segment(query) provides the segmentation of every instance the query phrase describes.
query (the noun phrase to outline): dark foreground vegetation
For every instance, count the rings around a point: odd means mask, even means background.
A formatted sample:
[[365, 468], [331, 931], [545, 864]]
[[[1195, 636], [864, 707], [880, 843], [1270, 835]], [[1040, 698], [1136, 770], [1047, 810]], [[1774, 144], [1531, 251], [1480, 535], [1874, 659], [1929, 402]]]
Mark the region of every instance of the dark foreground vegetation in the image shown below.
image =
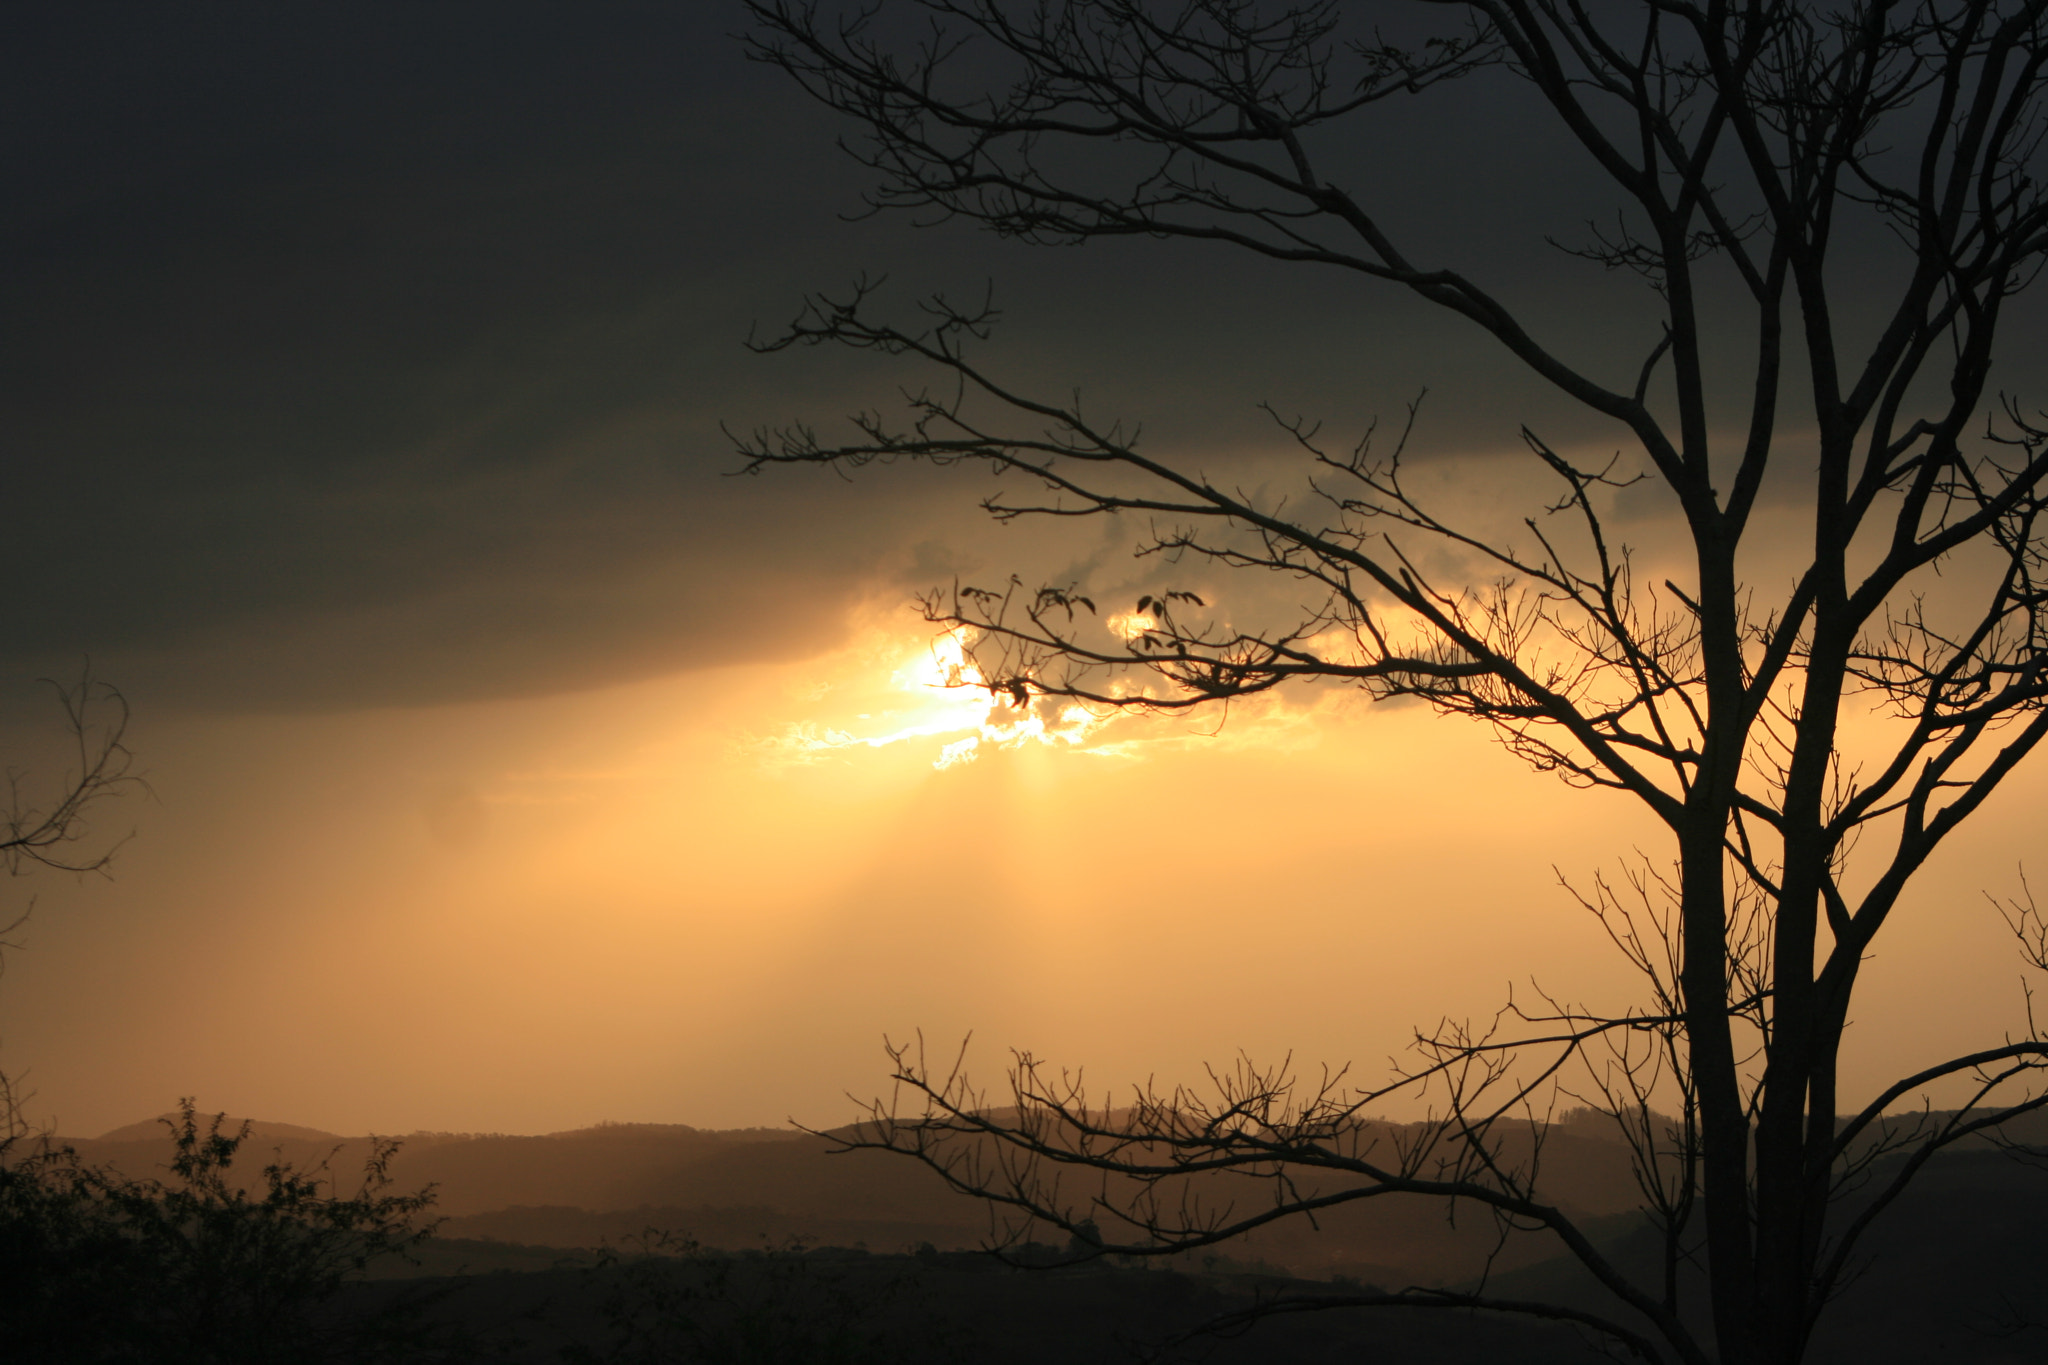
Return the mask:
[[[914, 1166], [857, 1153], [836, 1160], [810, 1135], [616, 1127], [546, 1138], [424, 1137], [410, 1167], [435, 1154], [459, 1208], [491, 1195], [761, 1196], [748, 1181], [779, 1180], [783, 1202], [599, 1209], [530, 1205], [437, 1222], [434, 1192], [397, 1175], [400, 1147], [388, 1141], [318, 1146], [323, 1135], [278, 1125], [228, 1125], [185, 1107], [148, 1140], [142, 1128], [71, 1146], [14, 1142], [0, 1164], [0, 1354], [9, 1361], [231, 1365], [310, 1362], [446, 1365], [474, 1361], [575, 1365], [1041, 1362], [1589, 1362], [1607, 1358], [1573, 1325], [1444, 1310], [1344, 1307], [1411, 1283], [1469, 1290], [1462, 1254], [1496, 1297], [1561, 1305], [1596, 1301], [1601, 1287], [1535, 1239], [1493, 1240], [1484, 1224], [1328, 1227], [1328, 1245], [1276, 1243], [1160, 1260], [1091, 1257], [1081, 1243], [1026, 1243], [993, 1257], [938, 1213], [976, 1214], [971, 1201], [933, 1202], [891, 1180]], [[1941, 1156], [1889, 1214], [1812, 1353], [1821, 1362], [2033, 1362], [2048, 1353], [2048, 1174], [1990, 1147]], [[1637, 1212], [1589, 1213], [1611, 1258], [1637, 1275], [1655, 1275], [1659, 1243]], [[1598, 1143], [1575, 1148], [1568, 1123], [1548, 1137], [1590, 1207], [1603, 1206]], [[820, 1245], [789, 1228], [869, 1232], [864, 1245]], [[1330, 1268], [1410, 1255], [1417, 1274], [1382, 1265], [1371, 1280]], [[886, 1240], [924, 1226], [945, 1242]]]

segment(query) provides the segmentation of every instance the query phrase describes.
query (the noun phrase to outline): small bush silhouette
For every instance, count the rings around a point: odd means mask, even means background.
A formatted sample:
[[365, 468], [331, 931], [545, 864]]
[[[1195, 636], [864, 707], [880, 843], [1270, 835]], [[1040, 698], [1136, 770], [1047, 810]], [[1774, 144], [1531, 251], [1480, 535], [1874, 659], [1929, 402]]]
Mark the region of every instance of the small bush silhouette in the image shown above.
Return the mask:
[[308, 1169], [273, 1161], [247, 1189], [230, 1175], [250, 1129], [224, 1132], [219, 1116], [203, 1122], [189, 1098], [165, 1121], [174, 1143], [169, 1179], [133, 1179], [83, 1164], [70, 1149], [16, 1137], [0, 1144], [0, 1272], [10, 1290], [0, 1301], [0, 1334], [16, 1359], [101, 1365], [311, 1365], [330, 1360], [413, 1360], [431, 1356], [418, 1320], [419, 1295], [397, 1295], [351, 1311], [337, 1301], [338, 1290], [378, 1258], [406, 1254], [431, 1233], [432, 1190], [394, 1195], [387, 1167], [398, 1143], [374, 1141], [355, 1194], [340, 1194], [325, 1161]]

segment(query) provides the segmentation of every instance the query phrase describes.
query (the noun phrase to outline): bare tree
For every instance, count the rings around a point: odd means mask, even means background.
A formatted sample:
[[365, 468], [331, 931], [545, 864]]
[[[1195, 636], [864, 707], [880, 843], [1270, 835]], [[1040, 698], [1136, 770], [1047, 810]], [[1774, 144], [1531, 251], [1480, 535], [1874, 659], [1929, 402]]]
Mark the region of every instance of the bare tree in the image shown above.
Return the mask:
[[118, 845], [85, 846], [90, 834], [85, 818], [90, 807], [124, 787], [139, 783], [124, 741], [130, 713], [125, 698], [111, 686], [94, 680], [88, 670], [75, 685], [50, 683], [58, 699], [71, 752], [68, 768], [39, 796], [24, 774], [10, 768], [5, 774], [10, 798], [0, 816], [0, 864], [11, 877], [39, 868], [76, 873], [102, 872], [110, 864]]
[[[969, 220], [1030, 242], [1137, 236], [1227, 247], [1404, 292], [1464, 318], [1551, 390], [1624, 431], [1641, 464], [1586, 466], [1526, 428], [1521, 438], [1558, 493], [1512, 540], [1480, 533], [1415, 491], [1401, 449], [1333, 448], [1290, 420], [1314, 498], [1264, 502], [1141, 447], [1125, 430], [1009, 388], [969, 356], [994, 314], [937, 300], [917, 327], [876, 319], [867, 289], [816, 299], [770, 349], [821, 342], [916, 358], [943, 373], [898, 422], [866, 413], [843, 444], [796, 426], [742, 439], [748, 464], [978, 461], [1014, 479], [983, 504], [995, 518], [1129, 516], [1152, 525], [1142, 549], [1195, 570], [1267, 571], [1310, 585], [1316, 608], [1278, 625], [1232, 621], [1186, 584], [1101, 619], [1083, 584], [959, 586], [924, 599], [929, 620], [967, 635], [987, 686], [1023, 707], [1062, 697], [1104, 707], [1207, 707], [1300, 679], [1350, 684], [1488, 723], [1513, 753], [1575, 785], [1631, 793], [1669, 833], [1665, 856], [1580, 895], [1650, 986], [1641, 1008], [1614, 1016], [1547, 1002], [1420, 1038], [1416, 1064], [1381, 1087], [1307, 1086], [1250, 1065], [1113, 1112], [1024, 1057], [1000, 1108], [954, 1073], [897, 1052], [899, 1100], [877, 1106], [869, 1140], [922, 1156], [960, 1186], [1120, 1253], [1186, 1250], [1340, 1202], [1420, 1195], [1452, 1199], [1554, 1237], [1613, 1295], [1609, 1313], [1420, 1291], [1367, 1298], [1571, 1317], [1646, 1360], [1796, 1362], [1870, 1220], [1942, 1147], [2041, 1105], [2048, 1039], [2039, 1028], [1908, 1075], [1844, 1118], [1836, 1084], [1843, 1032], [1863, 961], [1917, 871], [2048, 734], [2047, 421], [1986, 386], [2000, 320], [2048, 249], [2040, 151], [2048, 0], [1612, 0], [1426, 0], [1404, 12], [1443, 18], [1436, 37], [1395, 45], [1365, 27], [1391, 7], [1320, 0], [889, 0], [835, 12], [804, 0], [754, 0], [754, 51], [856, 125], [848, 148], [874, 173], [873, 206]], [[1398, 186], [1341, 184], [1324, 169], [1329, 147], [1398, 98], [1450, 99], [1495, 78], [1524, 82], [1626, 209], [1582, 254], [1644, 278], [1663, 326], [1613, 375], [1573, 366], [1469, 267], [1397, 238], [1382, 216]], [[1540, 1193], [1534, 1147], [1507, 1134], [1562, 1084], [1577, 1085], [1618, 1123], [1664, 1249], [1661, 1276], [1632, 1277]], [[1605, 514], [1615, 487], [1638, 475], [1659, 486], [1690, 568], [1645, 582]], [[1799, 492], [1807, 542], [1782, 580], [1753, 572], [1765, 477]], [[1361, 1117], [1395, 1092], [1435, 1094], [1441, 1119], [1395, 1133]], [[1189, 1201], [1187, 1179], [1226, 1172], [1267, 1182], [1255, 1208]], [[1915, 1126], [1885, 1116], [1929, 1085], [1968, 1081], [1968, 1104]], [[1738, 326], [1712, 326], [1702, 296], [1714, 280], [1747, 311]], [[1680, 1311], [1682, 1268], [1705, 1263], [1705, 1319]], [[1845, 272], [1846, 243], [1874, 228], [1896, 247]], [[1463, 583], [1432, 578], [1440, 548], [1479, 568]], [[2023, 901], [2014, 922], [2041, 968], [2040, 915]]]
[[[7, 801], [0, 809], [0, 871], [17, 878], [39, 870], [85, 874], [106, 872], [122, 840], [94, 839], [88, 820], [91, 809], [124, 788], [142, 784], [124, 740], [130, 713], [125, 698], [113, 687], [94, 680], [88, 668], [76, 684], [50, 683], [62, 713], [70, 760], [54, 780], [38, 782], [12, 766], [6, 770]], [[25, 1132], [20, 1096], [6, 1073], [0, 1071], [0, 1159]], [[34, 907], [32, 899], [0, 924], [0, 970], [4, 970], [5, 951], [16, 946], [11, 937], [27, 923]]]

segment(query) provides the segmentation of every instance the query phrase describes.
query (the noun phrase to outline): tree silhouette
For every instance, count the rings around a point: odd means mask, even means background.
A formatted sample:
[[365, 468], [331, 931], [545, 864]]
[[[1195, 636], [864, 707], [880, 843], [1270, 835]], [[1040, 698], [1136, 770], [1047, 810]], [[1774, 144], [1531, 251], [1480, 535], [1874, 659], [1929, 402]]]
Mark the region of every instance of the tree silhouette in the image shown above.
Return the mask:
[[422, 1317], [434, 1293], [398, 1292], [351, 1304], [339, 1295], [373, 1263], [407, 1256], [432, 1234], [433, 1187], [410, 1194], [390, 1194], [394, 1140], [373, 1138], [354, 1193], [345, 1193], [327, 1158], [304, 1167], [273, 1158], [254, 1180], [232, 1168], [252, 1133], [248, 1123], [225, 1132], [222, 1116], [200, 1116], [189, 1098], [163, 1120], [171, 1144], [168, 1178], [131, 1178], [81, 1163], [70, 1150], [39, 1147], [24, 1161], [0, 1169], [0, 1268], [8, 1291], [0, 1300], [0, 1329], [23, 1358], [67, 1362], [221, 1365], [297, 1365], [301, 1362], [422, 1361], [450, 1358], [448, 1335]]
[[[6, 772], [7, 799], [0, 811], [0, 870], [13, 879], [40, 870], [84, 874], [105, 872], [123, 840], [94, 842], [88, 818], [93, 808], [128, 787], [142, 785], [124, 741], [130, 713], [125, 698], [113, 687], [94, 680], [88, 668], [75, 685], [53, 683], [71, 749], [70, 766], [52, 783], [37, 784], [11, 766]], [[20, 1097], [9, 1077], [0, 1071], [0, 1165], [26, 1132]], [[6, 950], [16, 946], [9, 937], [29, 922], [33, 900], [0, 925], [0, 970], [4, 970]]]
[[76, 873], [99, 872], [109, 866], [118, 844], [85, 851], [79, 847], [90, 835], [86, 820], [88, 809], [121, 789], [141, 781], [132, 771], [132, 756], [124, 741], [130, 713], [125, 699], [114, 687], [95, 681], [88, 670], [75, 685], [51, 683], [64, 718], [74, 763], [44, 795], [34, 795], [24, 775], [10, 768], [7, 773], [8, 800], [0, 815], [0, 869], [15, 877], [38, 868]]
[[[1150, 520], [1142, 550], [1191, 567], [1281, 574], [1311, 588], [1315, 608], [1279, 625], [1237, 623], [1184, 586], [1102, 618], [1083, 584], [959, 586], [923, 599], [929, 620], [964, 634], [990, 690], [1026, 707], [1045, 697], [1152, 710], [1209, 706], [1300, 679], [1342, 682], [1482, 721], [1536, 769], [1638, 798], [1667, 833], [1665, 855], [1579, 893], [1650, 988], [1640, 1009], [1609, 1016], [1550, 1001], [1418, 1038], [1417, 1064], [1382, 1087], [1308, 1086], [1245, 1063], [1204, 1092], [1145, 1093], [1115, 1112], [1024, 1056], [1000, 1110], [958, 1074], [897, 1050], [898, 1093], [861, 1140], [922, 1156], [959, 1186], [1076, 1233], [1091, 1218], [1106, 1253], [1184, 1250], [1341, 1202], [1410, 1195], [1446, 1197], [1557, 1238], [1613, 1296], [1611, 1312], [1503, 1301], [1481, 1292], [1355, 1296], [1350, 1302], [1485, 1307], [1578, 1320], [1647, 1361], [1796, 1362], [1868, 1223], [1939, 1148], [2048, 1101], [2034, 1084], [2048, 1047], [2039, 1028], [1902, 1078], [1848, 1118], [1838, 1114], [1837, 1060], [1862, 962], [1917, 871], [2048, 734], [2047, 421], [1986, 386], [2001, 318], [2048, 249], [2048, 201], [2039, 182], [2048, 1], [1443, 0], [1437, 36], [1397, 45], [1368, 29], [1383, 7], [1318, 0], [893, 0], [832, 12], [801, 0], [754, 0], [753, 50], [856, 125], [848, 147], [874, 174], [873, 207], [964, 219], [1030, 242], [1137, 236], [1221, 245], [1407, 293], [1465, 319], [1554, 392], [1627, 432], [1637, 463], [1586, 466], [1524, 428], [1528, 455], [1557, 487], [1513, 541], [1484, 535], [1415, 490], [1403, 446], [1331, 448], [1307, 422], [1283, 421], [1313, 496], [1283, 503], [1225, 486], [1065, 404], [1021, 394], [969, 358], [994, 312], [934, 299], [917, 327], [876, 319], [869, 287], [814, 300], [769, 350], [818, 342], [917, 358], [943, 373], [898, 422], [867, 412], [842, 444], [802, 427], [761, 430], [739, 442], [749, 465], [979, 462], [1014, 478], [983, 504], [995, 518], [1127, 516]], [[1656, 340], [1612, 375], [1570, 364], [1542, 337], [1557, 321], [1524, 316], [1433, 243], [1402, 242], [1383, 217], [1401, 187], [1332, 179], [1328, 150], [1392, 100], [1473, 98], [1493, 78], [1524, 82], [1627, 209], [1582, 255], [1643, 278], [1662, 317]], [[1633, 1277], [1540, 1192], [1536, 1142], [1510, 1126], [1574, 1073], [1620, 1128], [1664, 1252], [1654, 1283]], [[1645, 582], [1606, 514], [1615, 488], [1639, 476], [1655, 486], [1690, 558], [1689, 571]], [[1783, 583], [1754, 569], [1766, 476], [1806, 521]], [[1970, 1081], [1966, 1107], [1913, 1125], [1885, 1111], [1939, 1080]], [[1255, 1208], [1192, 1203], [1187, 1179], [1224, 1172], [1269, 1182]], [[1395, 1092], [1435, 1095], [1439, 1120], [1392, 1131], [1361, 1117]], [[1705, 1319], [1680, 1311], [1681, 1269], [1703, 1260], [1710, 1293]], [[2048, 969], [2038, 913], [2025, 899], [2009, 907], [2030, 961]], [[1469, 581], [1442, 582], [1425, 564], [1477, 563]], [[1837, 1205], [1846, 1186], [1876, 1181], [1853, 1217]], [[1875, 230], [1894, 253], [1845, 255]]]

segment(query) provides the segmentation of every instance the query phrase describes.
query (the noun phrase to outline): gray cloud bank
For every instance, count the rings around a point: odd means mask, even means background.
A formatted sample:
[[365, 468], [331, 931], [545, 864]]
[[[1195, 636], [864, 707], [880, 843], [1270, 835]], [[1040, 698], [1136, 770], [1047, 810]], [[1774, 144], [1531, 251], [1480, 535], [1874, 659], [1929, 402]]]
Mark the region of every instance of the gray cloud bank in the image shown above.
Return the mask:
[[757, 538], [807, 514], [802, 489], [734, 488], [716, 418], [768, 378], [738, 348], [764, 279], [791, 256], [776, 230], [803, 216], [830, 221], [812, 186], [832, 165], [815, 127], [796, 135], [773, 86], [733, 60], [717, 7], [618, 8], [390, 6], [328, 10], [54, 7], [12, 41], [6, 255], [7, 616], [0, 637], [9, 669], [58, 667], [86, 652], [123, 683], [192, 706], [320, 706], [528, 692], [762, 654], [830, 623], [830, 608], [786, 591], [824, 568], [869, 567], [878, 545], [814, 522], [773, 557], [744, 553]]
[[[1155, 243], [1031, 250], [891, 220], [842, 221], [864, 182], [830, 144], [842, 129], [738, 50], [738, 4], [17, 6], [4, 23], [0, 332], [5, 471], [0, 672], [74, 671], [85, 654], [148, 706], [275, 710], [430, 702], [565, 689], [821, 647], [861, 595], [922, 585], [937, 537], [971, 545], [981, 536], [960, 479], [736, 479], [720, 423], [826, 416], [884, 398], [896, 376], [852, 357], [751, 357], [739, 344], [756, 320], [777, 321], [806, 289], [835, 288], [862, 268], [892, 271], [905, 288], [995, 286], [1021, 306], [1001, 339], [1011, 372], [1060, 395], [1086, 378], [1092, 399], [1213, 460], [1275, 440], [1251, 407], [1261, 397], [1353, 429], [1433, 385], [1428, 441], [1445, 448], [1507, 446], [1524, 418], [1595, 436], [1457, 325], [1367, 284]], [[1624, 286], [1542, 244], [1592, 215], [1583, 187], [1478, 83], [1362, 150], [1361, 174], [1403, 182], [1400, 216], [1435, 246], [1481, 249], [1507, 291], [1547, 311], [1567, 349], [1618, 358], [1643, 341], [1607, 323]]]

